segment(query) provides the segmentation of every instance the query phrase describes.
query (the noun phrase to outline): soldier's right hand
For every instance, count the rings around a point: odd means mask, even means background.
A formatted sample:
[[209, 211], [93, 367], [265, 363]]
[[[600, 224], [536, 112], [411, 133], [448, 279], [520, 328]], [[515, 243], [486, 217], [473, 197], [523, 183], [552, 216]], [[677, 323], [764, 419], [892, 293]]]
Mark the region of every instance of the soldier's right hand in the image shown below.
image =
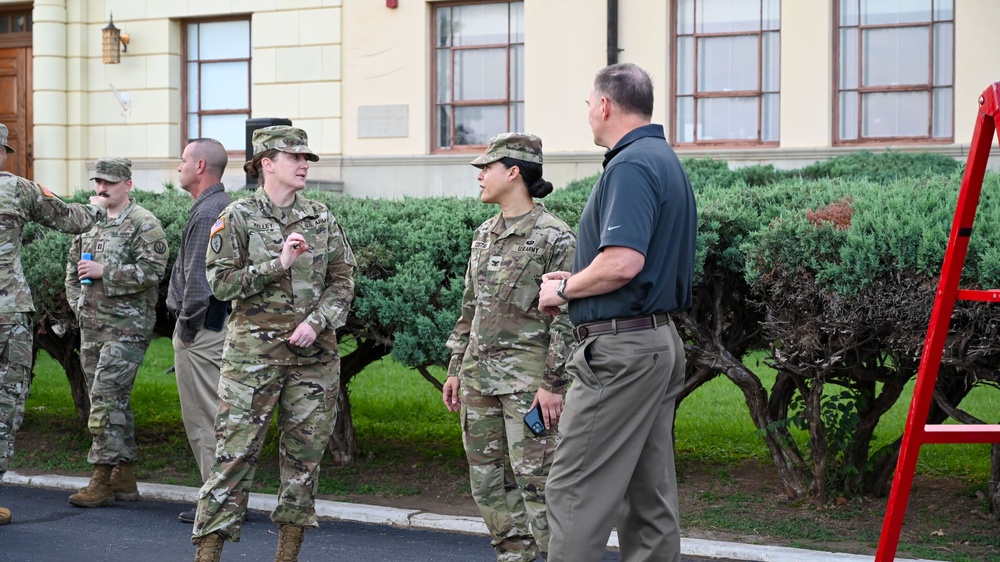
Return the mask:
[[449, 376], [443, 386], [442, 395], [443, 402], [449, 411], [458, 412], [461, 406], [459, 396], [460, 384], [458, 376]]
[[283, 244], [281, 254], [279, 258], [282, 268], [286, 270], [290, 268], [298, 258], [302, 254], [309, 250], [310, 248], [301, 234], [293, 232], [288, 236]]

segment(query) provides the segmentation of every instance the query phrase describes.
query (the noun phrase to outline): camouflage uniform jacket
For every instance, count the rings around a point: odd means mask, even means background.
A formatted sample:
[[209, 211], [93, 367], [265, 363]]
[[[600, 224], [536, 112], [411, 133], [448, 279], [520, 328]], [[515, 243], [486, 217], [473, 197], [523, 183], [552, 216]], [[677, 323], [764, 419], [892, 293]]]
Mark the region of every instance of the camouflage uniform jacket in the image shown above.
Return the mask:
[[[206, 260], [209, 283], [216, 299], [233, 302], [233, 311], [229, 318], [224, 359], [234, 362], [255, 362], [277, 365], [307, 364], [330, 361], [338, 356], [336, 329], [345, 325], [354, 296], [355, 257], [341, 226], [325, 205], [297, 195], [287, 217], [282, 210], [274, 207], [263, 188], [259, 186], [254, 195], [234, 202], [223, 211], [211, 232]], [[293, 232], [301, 233], [309, 247], [287, 271], [282, 268], [279, 257], [286, 237]], [[285, 343], [302, 321], [308, 322], [318, 336], [313, 346], [293, 352]]]
[[502, 214], [489, 219], [478, 228], [472, 242], [471, 255], [466, 275], [461, 315], [447, 343], [452, 355], [448, 370], [448, 376], [460, 376], [462, 385], [471, 385], [483, 394], [496, 395], [535, 391], [540, 386], [554, 392], [565, 393], [568, 378], [563, 369], [573, 341], [571, 324], [564, 309], [554, 317], [542, 314], [538, 309], [540, 282], [543, 273], [560, 270], [570, 271], [575, 250], [575, 236], [565, 223], [547, 211], [537, 202], [535, 208], [515, 225], [503, 230]]
[[[131, 200], [119, 216], [100, 222], [90, 231], [74, 237], [69, 252], [65, 281], [67, 298], [88, 341], [147, 342], [151, 339], [155, 322], [159, 283], [164, 274], [168, 258], [168, 248], [164, 231], [159, 220], [150, 212]], [[104, 265], [103, 278], [92, 280], [91, 285], [81, 285], [78, 275], [78, 261], [84, 252], [92, 254], [93, 260]]]
[[104, 209], [96, 205], [67, 204], [46, 189], [26, 179], [4, 172], [0, 172], [0, 324], [22, 323], [27, 321], [26, 315], [35, 310], [31, 293], [24, 274], [21, 260], [22, 230], [27, 222], [36, 222], [48, 227], [71, 233], [85, 232], [106, 216]]

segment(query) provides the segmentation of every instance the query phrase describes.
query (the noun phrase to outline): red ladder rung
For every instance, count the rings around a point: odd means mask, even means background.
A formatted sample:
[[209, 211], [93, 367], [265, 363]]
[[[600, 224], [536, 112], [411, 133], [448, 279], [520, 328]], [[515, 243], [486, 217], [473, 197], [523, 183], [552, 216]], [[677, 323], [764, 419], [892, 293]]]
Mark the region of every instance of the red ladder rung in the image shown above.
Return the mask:
[[959, 289], [956, 297], [960, 300], [978, 301], [985, 302], [1000, 302], [1000, 289], [982, 290], [967, 290]]
[[988, 424], [976, 425], [936, 424], [924, 426], [924, 436], [922, 442], [927, 443], [945, 444], [956, 443], [966, 444], [975, 443], [1000, 443], [1000, 425], [992, 425]]

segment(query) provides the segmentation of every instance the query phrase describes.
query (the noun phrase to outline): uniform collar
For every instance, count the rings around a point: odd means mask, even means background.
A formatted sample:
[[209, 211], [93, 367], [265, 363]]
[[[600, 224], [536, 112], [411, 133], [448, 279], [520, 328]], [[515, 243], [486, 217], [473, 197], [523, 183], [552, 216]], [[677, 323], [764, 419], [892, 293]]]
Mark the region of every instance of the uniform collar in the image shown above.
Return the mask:
[[255, 191], [254, 198], [263, 216], [270, 218], [280, 223], [287, 225], [304, 219], [313, 218], [317, 216], [312, 205], [308, 205], [305, 200], [296, 193], [291, 206], [287, 217], [282, 217], [283, 213], [275, 210], [275, 206], [264, 190], [262, 186]]
[[529, 234], [538, 217], [545, 209], [544, 204], [539, 201], [535, 201], [534, 206], [531, 211], [512, 227], [506, 224], [506, 229], [502, 228], [504, 224], [502, 212], [494, 217], [490, 230], [491, 232], [500, 236], [507, 232], [509, 236], [525, 236]]
[[132, 210], [136, 207], [136, 201], [132, 198], [128, 198], [129, 202], [128, 204], [117, 217], [111, 218], [107, 216], [107, 212], [105, 209], [106, 222], [105, 224], [109, 226], [116, 226], [122, 224]]

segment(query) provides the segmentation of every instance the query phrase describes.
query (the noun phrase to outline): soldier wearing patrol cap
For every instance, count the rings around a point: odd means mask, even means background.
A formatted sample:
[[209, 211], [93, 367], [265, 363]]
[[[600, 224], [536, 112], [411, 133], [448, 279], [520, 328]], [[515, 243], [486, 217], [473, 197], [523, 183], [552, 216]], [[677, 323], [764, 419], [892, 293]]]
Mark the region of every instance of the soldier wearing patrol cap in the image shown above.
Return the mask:
[[[135, 501], [140, 499], [132, 468], [137, 456], [130, 399], [135, 377], [153, 333], [159, 282], [164, 275], [168, 254], [165, 234], [159, 220], [127, 196], [132, 187], [131, 163], [127, 158], [107, 157], [96, 160], [94, 176], [98, 196], [107, 200], [108, 216], [86, 233], [75, 236], [71, 243], [65, 281], [67, 299], [77, 318], [81, 329], [80, 358], [91, 400], [88, 426], [93, 440], [87, 460], [95, 467], [89, 486], [68, 498], [71, 504], [81, 507], [104, 507], [113, 505], [115, 501]], [[92, 259], [81, 259], [86, 252]]]
[[[68, 233], [78, 233], [86, 231], [105, 216], [106, 202], [101, 198], [92, 196], [90, 205], [65, 203], [48, 190], [33, 182], [6, 172], [0, 172], [0, 224], [5, 225], [0, 230], [0, 339], [0, 389], [0, 483], [13, 453], [15, 435], [23, 418], [24, 403], [29, 390], [33, 335], [31, 315], [34, 311], [32, 296], [24, 274], [20, 257], [23, 226], [29, 222], [35, 222]], [[8, 128], [0, 123], [0, 170], [4, 167], [8, 154], [15, 152], [8, 144]], [[9, 523], [13, 517], [9, 509], [0, 507], [0, 526]]]
[[[545, 502], [545, 483], [558, 438], [558, 426], [567, 380], [563, 367], [572, 341], [571, 327], [565, 311], [552, 317], [537, 310], [540, 278], [544, 272], [571, 266], [576, 238], [568, 226], [532, 198], [542, 198], [552, 191], [552, 184], [542, 179], [542, 145], [538, 136], [507, 132], [493, 138], [485, 153], [471, 162], [481, 170], [478, 176], [482, 202], [499, 205], [500, 213], [480, 225], [473, 238], [462, 303], [462, 313], [447, 344], [452, 353], [442, 399], [450, 411], [461, 411], [464, 444], [469, 462], [471, 490], [491, 534], [498, 562], [528, 562], [547, 551], [549, 533]], [[539, 405], [546, 430], [537, 436], [522, 421], [534, 406]]]
[[239, 541], [254, 471], [275, 407], [281, 404], [279, 461], [282, 481], [271, 520], [280, 526], [276, 561], [295, 561], [301, 548], [304, 528], [318, 526], [315, 508], [319, 464], [336, 422], [341, 375], [336, 330], [345, 324], [354, 295], [355, 258], [341, 226], [326, 207], [298, 194], [305, 187], [309, 164], [318, 160], [301, 128], [275, 125], [253, 132], [254, 155], [244, 169], [262, 184], [253, 195], [234, 202], [223, 211], [210, 233], [206, 260], [208, 281], [217, 300], [232, 301], [219, 386], [219, 407], [215, 425], [220, 432], [211, 475], [200, 491], [192, 539], [197, 548], [195, 561], [219, 561], [224, 541]]

